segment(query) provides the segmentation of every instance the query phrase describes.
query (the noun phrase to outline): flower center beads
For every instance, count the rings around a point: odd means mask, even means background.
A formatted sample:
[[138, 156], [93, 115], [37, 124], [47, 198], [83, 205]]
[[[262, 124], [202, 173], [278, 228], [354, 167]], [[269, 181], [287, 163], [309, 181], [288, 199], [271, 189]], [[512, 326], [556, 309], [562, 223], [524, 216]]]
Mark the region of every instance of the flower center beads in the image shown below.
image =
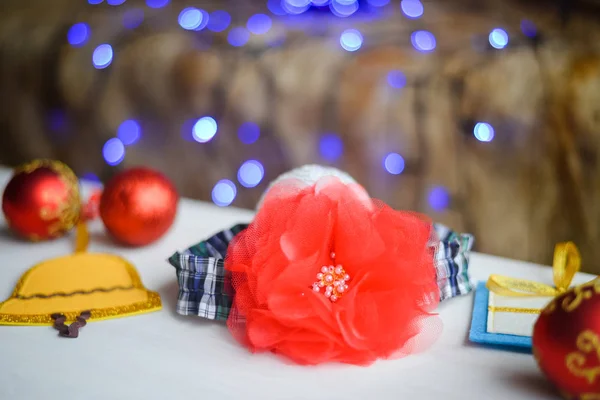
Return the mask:
[[347, 283], [350, 279], [350, 277], [346, 272], [342, 266], [338, 264], [337, 266], [329, 265], [331, 266], [323, 266], [317, 276], [317, 281], [313, 283], [312, 288], [314, 292], [319, 292], [323, 291], [325, 295], [331, 302], [335, 302], [342, 297], [344, 293], [349, 289]]

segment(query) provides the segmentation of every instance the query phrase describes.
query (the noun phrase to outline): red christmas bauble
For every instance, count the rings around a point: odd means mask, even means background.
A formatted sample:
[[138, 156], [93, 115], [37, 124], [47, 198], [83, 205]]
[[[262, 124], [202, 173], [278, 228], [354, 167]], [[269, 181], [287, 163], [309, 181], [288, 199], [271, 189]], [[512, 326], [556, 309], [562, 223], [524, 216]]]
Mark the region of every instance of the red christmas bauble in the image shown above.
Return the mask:
[[161, 238], [171, 226], [175, 218], [179, 197], [173, 184], [162, 174], [149, 168], [135, 167], [124, 171], [116, 175], [107, 183], [101, 196], [99, 210], [101, 218], [107, 230], [117, 241], [130, 246], [141, 246], [149, 244]]
[[533, 352], [540, 368], [549, 379], [561, 392], [568, 399], [595, 399], [600, 398], [600, 279], [591, 282], [574, 288], [556, 297], [541, 313], [534, 327], [533, 338]]
[[15, 169], [14, 174], [4, 191], [2, 199], [2, 209], [9, 227], [17, 234], [32, 241], [43, 240], [58, 237], [73, 228], [79, 219], [81, 205], [77, 178], [71, 169], [59, 161], [47, 160], [34, 160]]

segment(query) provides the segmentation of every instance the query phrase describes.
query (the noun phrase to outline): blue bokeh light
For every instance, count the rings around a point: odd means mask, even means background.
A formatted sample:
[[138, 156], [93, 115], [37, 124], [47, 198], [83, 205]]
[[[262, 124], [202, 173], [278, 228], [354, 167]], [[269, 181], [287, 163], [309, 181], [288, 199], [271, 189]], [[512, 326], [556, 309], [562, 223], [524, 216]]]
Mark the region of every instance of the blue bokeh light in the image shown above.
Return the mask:
[[341, 33], [340, 39], [340, 43], [343, 49], [352, 52], [356, 51], [362, 47], [363, 41], [363, 36], [358, 30], [354, 29], [348, 29]]
[[63, 143], [68, 140], [72, 136], [74, 132], [69, 129], [69, 121], [67, 116], [62, 109], [52, 109], [47, 112], [45, 120], [48, 130], [48, 132], [53, 141], [57, 143]]
[[207, 27], [208, 23], [209, 23], [210, 15], [208, 12], [202, 9], [200, 9], [200, 12], [202, 16], [200, 24], [197, 28], [193, 29], [196, 31], [200, 31]]
[[429, 52], [433, 51], [436, 47], [436, 41], [435, 37], [431, 32], [423, 30], [412, 32], [411, 37], [411, 42], [415, 49], [422, 52]]
[[332, 0], [312, 0], [311, 2], [313, 6], [318, 7], [327, 6], [330, 2]]
[[247, 29], [251, 32], [258, 35], [267, 33], [271, 29], [272, 25], [272, 21], [270, 17], [264, 14], [255, 14], [248, 19], [247, 24]]
[[113, 50], [110, 44], [102, 44], [95, 48], [92, 56], [92, 60], [93, 64], [96, 69], [103, 69], [107, 67], [112, 63], [113, 55]]
[[83, 174], [82, 173], [81, 178], [84, 180], [96, 183], [101, 183], [101, 181], [99, 177], [95, 174], [91, 172], [87, 172]]
[[211, 140], [216, 134], [218, 130], [218, 125], [214, 118], [209, 116], [205, 116], [197, 120], [192, 129], [192, 135], [194, 140], [201, 143], [205, 143]]
[[126, 11], [123, 15], [123, 19], [122, 22], [124, 27], [130, 29], [134, 29], [141, 25], [144, 19], [144, 13], [143, 9], [138, 8], [134, 8]]
[[489, 35], [489, 42], [491, 46], [497, 49], [502, 49], [506, 47], [509, 41], [509, 37], [506, 31], [500, 28], [496, 28], [491, 31]]
[[400, 5], [401, 9], [405, 16], [414, 19], [421, 17], [423, 15], [424, 9], [423, 5], [420, 0], [402, 0]]
[[405, 163], [404, 159], [400, 154], [392, 152], [386, 155], [383, 163], [385, 170], [389, 173], [393, 175], [397, 175], [403, 172], [405, 167]]
[[311, 2], [311, 0], [282, 0], [282, 5], [287, 5], [289, 6], [301, 8], [302, 7], [310, 6]]
[[382, 7], [388, 5], [390, 2], [390, 0], [367, 0], [368, 4], [374, 7]]
[[166, 6], [169, 4], [170, 0], [146, 0], [146, 4], [148, 7], [156, 9], [165, 7]]
[[400, 89], [406, 86], [406, 77], [404, 73], [402, 71], [398, 70], [391, 70], [387, 75], [387, 81], [390, 86], [396, 89]]
[[[298, 15], [303, 13], [308, 10], [311, 6], [310, 2], [298, 1], [293, 1], [293, 5], [290, 1], [285, 0], [281, 0], [281, 7], [285, 16], [285, 14]], [[305, 4], [299, 6], [295, 4]]]
[[429, 205], [434, 211], [441, 212], [445, 210], [449, 207], [450, 203], [450, 196], [447, 189], [441, 186], [435, 186], [430, 189], [428, 196], [428, 201]]
[[238, 171], [237, 178], [241, 185], [247, 188], [252, 188], [258, 185], [262, 180], [264, 176], [264, 167], [259, 161], [255, 160], [248, 160], [241, 165]]
[[482, 142], [489, 142], [493, 140], [495, 134], [494, 129], [489, 123], [485, 122], [479, 122], [474, 125], [473, 133], [476, 139]]
[[102, 0], [88, 0], [88, 4], [95, 5], [100, 4], [104, 1]]
[[120, 139], [116, 138], [112, 138], [107, 140], [103, 147], [103, 156], [107, 164], [113, 166], [118, 164], [122, 162], [125, 156], [125, 147], [123, 143]]
[[332, 133], [322, 135], [320, 139], [319, 144], [319, 150], [321, 157], [328, 161], [333, 162], [339, 159], [343, 153], [343, 142], [341, 138], [337, 135]]
[[260, 128], [257, 123], [251, 122], [246, 122], [241, 124], [238, 130], [238, 137], [242, 143], [247, 144], [251, 144], [255, 142], [259, 139], [260, 135]]
[[221, 207], [225, 207], [230, 205], [234, 200], [237, 194], [237, 189], [235, 184], [231, 181], [227, 179], [224, 179], [217, 182], [212, 191], [212, 199], [215, 204]]
[[227, 39], [230, 44], [235, 47], [240, 47], [245, 45], [249, 41], [250, 37], [250, 32], [244, 27], [236, 27], [229, 31]]
[[122, 142], [126, 146], [135, 144], [139, 140], [141, 136], [141, 128], [139, 123], [135, 120], [126, 120], [122, 122], [117, 131], [117, 136]]
[[207, 27], [210, 30], [214, 32], [221, 32], [227, 29], [231, 22], [231, 15], [226, 11], [222, 10], [218, 10], [211, 13], [210, 16]]
[[537, 27], [532, 21], [525, 19], [521, 21], [520, 26], [521, 30], [526, 36], [531, 37], [531, 38], [536, 36], [537, 34]]
[[122, 4], [125, 3], [126, 0], [107, 0], [107, 4], [111, 5], [112, 6], [117, 6]]
[[203, 15], [201, 11], [194, 7], [187, 7], [181, 11], [178, 17], [178, 22], [180, 26], [184, 29], [189, 30], [194, 30], [200, 27], [203, 19]]
[[329, 6], [331, 11], [335, 16], [343, 18], [348, 17], [354, 14], [359, 8], [359, 3], [355, 0], [346, 4], [342, 4], [337, 0], [332, 0]]
[[72, 26], [69, 30], [67, 34], [68, 43], [75, 47], [80, 47], [86, 44], [89, 39], [90, 35], [90, 29], [88, 24], [81, 22], [82, 23], [77, 23]]
[[282, 3], [281, 0], [268, 0], [267, 3], [267, 7], [272, 14], [279, 16], [283, 16], [287, 14], [286, 10], [282, 7]]
[[49, 111], [47, 119], [49, 127], [51, 131], [60, 133], [65, 131], [67, 126], [67, 117], [64, 111], [60, 109], [55, 109], [50, 111]]

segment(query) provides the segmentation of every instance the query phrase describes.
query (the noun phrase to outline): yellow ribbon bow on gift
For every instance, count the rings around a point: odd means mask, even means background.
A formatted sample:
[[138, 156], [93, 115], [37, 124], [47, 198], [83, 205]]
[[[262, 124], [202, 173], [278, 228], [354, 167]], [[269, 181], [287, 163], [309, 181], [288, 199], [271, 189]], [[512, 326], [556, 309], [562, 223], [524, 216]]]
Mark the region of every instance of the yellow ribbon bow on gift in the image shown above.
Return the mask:
[[555, 287], [538, 282], [499, 275], [491, 275], [488, 280], [486, 285], [487, 289], [496, 294], [504, 296], [517, 297], [527, 297], [556, 296], [568, 290], [575, 275], [579, 271], [581, 262], [581, 256], [575, 244], [571, 242], [558, 243], [555, 248], [553, 263], [553, 278]]

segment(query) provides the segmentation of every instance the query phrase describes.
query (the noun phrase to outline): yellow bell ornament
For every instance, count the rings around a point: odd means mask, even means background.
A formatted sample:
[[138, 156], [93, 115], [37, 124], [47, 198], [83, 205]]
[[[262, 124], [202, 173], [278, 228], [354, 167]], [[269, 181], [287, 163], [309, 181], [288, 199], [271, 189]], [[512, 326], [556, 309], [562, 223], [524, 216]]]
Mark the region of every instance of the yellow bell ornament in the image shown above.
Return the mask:
[[[96, 321], [131, 316], [160, 310], [162, 306], [159, 294], [145, 288], [134, 266], [124, 259], [113, 254], [93, 253], [86, 252], [88, 237], [87, 229], [84, 223], [80, 223], [77, 228], [76, 250], [73, 254], [44, 261], [34, 266], [22, 275], [9, 298], [0, 304], [0, 325], [52, 325], [59, 330], [61, 336], [77, 337], [78, 328], [85, 325], [87, 321]], [[72, 322], [71, 327], [66, 326], [64, 322]]]

